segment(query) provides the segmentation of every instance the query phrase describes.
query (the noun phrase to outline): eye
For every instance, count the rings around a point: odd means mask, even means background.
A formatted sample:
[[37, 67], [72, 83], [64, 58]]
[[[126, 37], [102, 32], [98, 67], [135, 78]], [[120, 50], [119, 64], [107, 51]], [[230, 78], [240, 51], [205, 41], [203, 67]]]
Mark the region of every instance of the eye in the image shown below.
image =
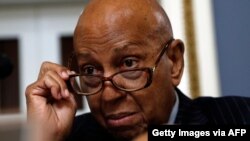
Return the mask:
[[124, 69], [130, 69], [138, 67], [138, 59], [137, 59], [133, 57], [128, 57], [130, 58], [125, 58], [122, 62], [121, 68], [122, 67]]
[[81, 72], [82, 74], [91, 75], [96, 75], [100, 73], [100, 71], [97, 71], [99, 70], [95, 68], [97, 67], [90, 65], [86, 65], [81, 67]]

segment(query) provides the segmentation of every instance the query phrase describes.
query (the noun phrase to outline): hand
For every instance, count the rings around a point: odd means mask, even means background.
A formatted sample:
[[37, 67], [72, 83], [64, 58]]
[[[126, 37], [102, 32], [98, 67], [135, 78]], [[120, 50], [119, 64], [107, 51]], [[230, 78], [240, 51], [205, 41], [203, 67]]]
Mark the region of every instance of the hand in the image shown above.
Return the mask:
[[41, 67], [39, 75], [37, 81], [27, 87], [26, 92], [27, 107], [28, 109], [27, 113], [28, 121], [32, 127], [33, 141], [43, 140], [50, 141], [58, 141], [63, 139], [70, 131], [72, 124], [76, 111], [77, 106], [73, 94], [69, 91], [65, 82], [69, 77], [70, 71], [66, 68], [62, 66], [49, 62], [45, 62]]

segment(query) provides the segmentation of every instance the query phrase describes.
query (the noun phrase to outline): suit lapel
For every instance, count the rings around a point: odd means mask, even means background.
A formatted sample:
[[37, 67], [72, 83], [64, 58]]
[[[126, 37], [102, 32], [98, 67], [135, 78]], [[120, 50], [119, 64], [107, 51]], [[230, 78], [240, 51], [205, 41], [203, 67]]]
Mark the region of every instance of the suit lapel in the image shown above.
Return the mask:
[[180, 90], [176, 88], [176, 91], [179, 97], [179, 107], [177, 115], [175, 122], [177, 124], [190, 124], [195, 125], [199, 124], [199, 125], [208, 123], [208, 119], [203, 113], [200, 108], [194, 105], [191, 99], [184, 95]]

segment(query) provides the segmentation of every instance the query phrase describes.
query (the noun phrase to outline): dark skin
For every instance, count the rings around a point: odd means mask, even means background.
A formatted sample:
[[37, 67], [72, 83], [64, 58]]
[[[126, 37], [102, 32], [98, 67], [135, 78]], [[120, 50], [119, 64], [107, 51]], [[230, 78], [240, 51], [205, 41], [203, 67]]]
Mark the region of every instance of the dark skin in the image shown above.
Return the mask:
[[[84, 12], [80, 17], [74, 35], [74, 43], [75, 51], [78, 56], [78, 63], [80, 67], [80, 71], [86, 71], [93, 74], [99, 74], [108, 77], [117, 72], [123, 70], [144, 67], [153, 67], [159, 53], [164, 44], [171, 38], [172, 34], [171, 26], [167, 17], [156, 1], [152, 0], [129, 0], [123, 1], [115, 0], [92, 0], [86, 8]], [[111, 133], [120, 138], [132, 139], [146, 131], [148, 124], [160, 124], [167, 123], [172, 107], [175, 101], [174, 89], [180, 82], [183, 71], [184, 62], [183, 59], [184, 48], [183, 43], [179, 40], [174, 40], [170, 44], [166, 54], [163, 55], [156, 70], [153, 75], [153, 79], [152, 83], [148, 88], [134, 92], [124, 92], [116, 89], [109, 81], [105, 82], [103, 89], [99, 93], [87, 97], [91, 112], [98, 122]], [[28, 118], [39, 127], [37, 134], [42, 133], [47, 140], [62, 140], [69, 133], [76, 109], [73, 93], [68, 91], [65, 82], [71, 72], [64, 67], [59, 65], [47, 62], [42, 65], [38, 80], [27, 88], [26, 92], [28, 111]], [[39, 123], [50, 123], [54, 128], [47, 128]], [[47, 99], [52, 97], [54, 103], [46, 103]]]

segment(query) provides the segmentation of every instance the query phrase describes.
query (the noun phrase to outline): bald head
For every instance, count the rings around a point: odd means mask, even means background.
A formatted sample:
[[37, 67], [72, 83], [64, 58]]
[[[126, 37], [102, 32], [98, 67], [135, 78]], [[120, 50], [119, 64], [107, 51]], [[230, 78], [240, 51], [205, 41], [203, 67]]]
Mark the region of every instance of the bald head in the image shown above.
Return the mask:
[[75, 41], [80, 38], [86, 34], [94, 33], [103, 36], [111, 31], [117, 31], [124, 32], [129, 30], [138, 32], [147, 36], [147, 37], [157, 39], [163, 42], [169, 38], [172, 34], [172, 30], [171, 25], [168, 18], [166, 14], [162, 8], [156, 0], [92, 0], [87, 6], [82, 14], [79, 19], [75, 32]]

